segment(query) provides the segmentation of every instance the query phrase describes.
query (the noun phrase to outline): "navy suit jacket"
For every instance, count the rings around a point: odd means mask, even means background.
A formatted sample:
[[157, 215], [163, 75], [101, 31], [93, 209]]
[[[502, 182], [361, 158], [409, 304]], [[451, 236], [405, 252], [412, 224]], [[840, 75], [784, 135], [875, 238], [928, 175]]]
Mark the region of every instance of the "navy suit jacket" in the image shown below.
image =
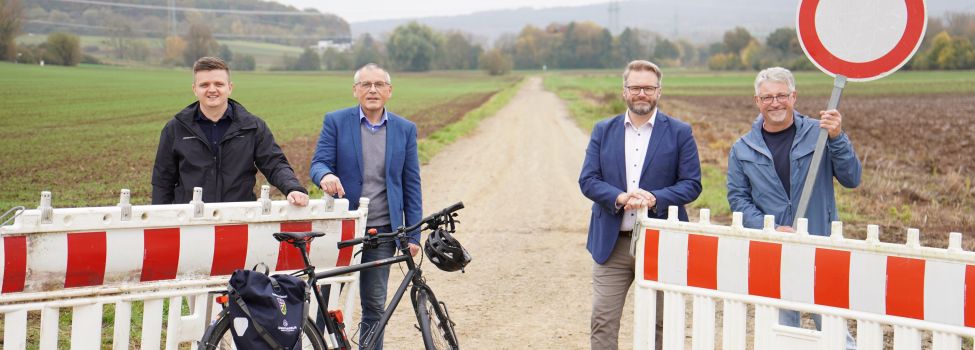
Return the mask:
[[[385, 162], [386, 173], [385, 179], [391, 226], [395, 229], [401, 225], [409, 226], [422, 220], [422, 198], [419, 163], [417, 149], [417, 129], [415, 124], [397, 115], [387, 111]], [[359, 106], [326, 113], [310, 169], [310, 175], [313, 182], [320, 187], [321, 178], [330, 173], [335, 174], [340, 180], [345, 192], [345, 197], [350, 199], [350, 210], [356, 210], [359, 204], [358, 199], [362, 195], [363, 169]], [[411, 242], [419, 245], [419, 230], [411, 233]]]
[[[618, 238], [624, 210], [616, 208], [616, 199], [620, 193], [626, 192], [625, 149], [624, 127], [625, 115], [621, 115], [601, 121], [594, 126], [579, 180], [580, 187], [584, 195], [593, 201], [592, 212], [588, 235], [587, 247], [596, 263], [602, 264], [608, 259]], [[684, 205], [696, 199], [702, 190], [699, 155], [690, 125], [658, 111], [654, 118], [653, 127], [638, 187], [648, 191], [656, 197], [656, 211], [650, 211], [649, 216], [664, 219], [667, 214], [667, 208], [672, 205], [679, 206], [679, 219], [687, 222], [687, 214]]]

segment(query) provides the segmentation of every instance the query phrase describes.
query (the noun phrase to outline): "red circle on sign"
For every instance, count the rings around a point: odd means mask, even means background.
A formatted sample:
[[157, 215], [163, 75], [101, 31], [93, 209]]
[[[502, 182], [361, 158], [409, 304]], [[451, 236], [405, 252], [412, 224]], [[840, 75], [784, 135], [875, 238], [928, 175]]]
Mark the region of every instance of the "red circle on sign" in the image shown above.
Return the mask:
[[868, 80], [882, 76], [898, 68], [908, 60], [919, 46], [926, 26], [926, 12], [923, 0], [905, 0], [907, 11], [907, 21], [904, 32], [893, 49], [877, 59], [865, 62], [851, 62], [838, 57], [827, 50], [818, 36], [816, 25], [816, 13], [820, 0], [802, 0], [799, 6], [798, 20], [799, 38], [806, 52], [815, 64], [827, 72], [857, 80]]

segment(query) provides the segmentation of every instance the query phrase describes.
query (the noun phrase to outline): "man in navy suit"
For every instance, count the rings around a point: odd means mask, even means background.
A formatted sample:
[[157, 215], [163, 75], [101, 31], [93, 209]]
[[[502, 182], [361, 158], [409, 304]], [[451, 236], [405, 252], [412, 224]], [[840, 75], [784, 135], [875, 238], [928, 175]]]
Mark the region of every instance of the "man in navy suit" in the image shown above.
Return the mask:
[[[690, 126], [657, 110], [657, 102], [661, 95], [661, 71], [654, 63], [636, 59], [628, 64], [623, 74], [622, 96], [628, 107], [625, 113], [599, 122], [594, 126], [579, 180], [582, 193], [593, 202], [587, 246], [593, 258], [593, 306], [591, 320], [591, 349], [617, 349], [620, 320], [626, 296], [634, 278], [635, 268], [633, 229], [638, 209], [648, 207], [650, 217], [665, 218], [669, 206], [679, 206], [679, 220], [687, 221], [687, 214], [684, 205], [696, 199], [701, 191], [701, 172], [697, 148]], [[657, 349], [661, 348], [662, 312], [661, 293], [657, 293]]]
[[[408, 226], [420, 222], [422, 215], [421, 187], [417, 143], [417, 129], [415, 124], [385, 109], [385, 104], [391, 96], [393, 88], [389, 74], [377, 64], [369, 63], [354, 73], [353, 95], [360, 105], [326, 114], [310, 170], [311, 179], [328, 195], [351, 198], [350, 209], [356, 210], [359, 197], [369, 197], [367, 229], [377, 229], [380, 233], [389, 232], [402, 225]], [[382, 313], [386, 299], [389, 266], [360, 271], [360, 295], [362, 311], [360, 341], [372, 332]], [[361, 261], [368, 262], [394, 256], [396, 245], [390, 241], [376, 248], [363, 251]], [[413, 256], [419, 251], [419, 231], [411, 233], [409, 249]], [[382, 335], [380, 335], [376, 349], [382, 349]]]

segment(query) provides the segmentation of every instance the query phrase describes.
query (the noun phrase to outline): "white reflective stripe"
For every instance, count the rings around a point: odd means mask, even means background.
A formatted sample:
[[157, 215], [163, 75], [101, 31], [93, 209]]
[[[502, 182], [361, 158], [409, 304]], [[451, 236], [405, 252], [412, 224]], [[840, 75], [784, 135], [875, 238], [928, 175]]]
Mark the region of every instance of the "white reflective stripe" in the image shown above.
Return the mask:
[[144, 229], [139, 229], [132, 228], [124, 229], [110, 230], [106, 232], [106, 260], [104, 284], [109, 284], [119, 282], [139, 282], [141, 279], [141, 274], [145, 251], [144, 246]]
[[66, 275], [67, 257], [67, 233], [34, 234], [28, 239], [27, 250], [27, 273], [24, 291], [32, 291], [53, 290], [63, 288]]
[[850, 303], [849, 308], [853, 310], [873, 313], [882, 315], [886, 314], [886, 272], [887, 256], [853, 250], [851, 254], [850, 269]]
[[661, 230], [658, 258], [658, 264], [659, 278], [660, 282], [670, 284], [683, 285], [687, 285], [687, 257], [688, 245], [687, 240], [688, 234], [670, 231], [665, 232]]
[[179, 238], [179, 260], [178, 264], [177, 277], [205, 276], [209, 276], [212, 268], [215, 236], [215, 226], [205, 225], [207, 226], [186, 226], [180, 227]]
[[928, 260], [925, 265], [924, 296], [924, 320], [960, 326], [964, 326], [965, 278], [965, 265], [962, 264]]
[[806, 303], [814, 303], [815, 246], [784, 243], [782, 244], [781, 259], [780, 285], [781, 299]]
[[718, 242], [717, 263], [717, 286], [718, 290], [734, 293], [747, 294], [748, 290], [748, 271], [749, 241], [744, 239], [725, 237], [720, 237]]
[[327, 235], [316, 238], [312, 241], [311, 248], [312, 253], [309, 257], [317, 268], [328, 268], [336, 266], [339, 252], [336, 245], [341, 239], [343, 226], [341, 220], [333, 220], [329, 221], [317, 220], [312, 222], [312, 231], [322, 232]]
[[273, 237], [273, 233], [280, 232], [280, 223], [273, 222], [271, 223], [255, 223], [248, 226], [247, 256], [245, 260], [244, 269], [250, 269], [255, 265], [262, 262], [272, 271], [274, 271], [279, 249], [279, 242]]

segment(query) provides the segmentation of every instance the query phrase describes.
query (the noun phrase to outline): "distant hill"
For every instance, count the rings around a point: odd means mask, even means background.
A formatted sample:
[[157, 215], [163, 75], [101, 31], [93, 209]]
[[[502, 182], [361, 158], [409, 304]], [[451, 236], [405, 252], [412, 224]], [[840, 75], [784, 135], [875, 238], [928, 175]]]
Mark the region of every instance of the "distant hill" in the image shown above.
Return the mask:
[[81, 35], [112, 36], [122, 32], [125, 37], [138, 37], [161, 38], [172, 34], [183, 35], [189, 27], [189, 21], [198, 20], [207, 23], [217, 39], [259, 41], [297, 46], [311, 45], [322, 39], [349, 37], [349, 24], [343, 19], [333, 14], [321, 13], [314, 9], [302, 10], [275, 2], [256, 0], [174, 0], [174, 10], [170, 11], [168, 0], [26, 0], [25, 4], [27, 20], [23, 29], [26, 33], [42, 34], [57, 31], [66, 31]]
[[[526, 8], [479, 12], [466, 15], [355, 22], [351, 24], [353, 37], [366, 33], [381, 37], [399, 25], [415, 19], [438, 30], [459, 30], [472, 34], [489, 44], [503, 34], [517, 34], [527, 23], [541, 28], [553, 22], [566, 23], [573, 21], [592, 21], [617, 33], [626, 27], [636, 27], [649, 30], [667, 37], [682, 37], [698, 44], [720, 40], [724, 32], [737, 26], [743, 26], [756, 36], [763, 37], [775, 29], [794, 25], [798, 1], [768, 0], [699, 0], [678, 2], [666, 0], [648, 0], [644, 1], [619, 1], [617, 26], [610, 26], [609, 3], [571, 7], [562, 7], [538, 9]], [[975, 12], [975, 3], [971, 0], [927, 0], [926, 5], [931, 16], [939, 16], [948, 11]]]

